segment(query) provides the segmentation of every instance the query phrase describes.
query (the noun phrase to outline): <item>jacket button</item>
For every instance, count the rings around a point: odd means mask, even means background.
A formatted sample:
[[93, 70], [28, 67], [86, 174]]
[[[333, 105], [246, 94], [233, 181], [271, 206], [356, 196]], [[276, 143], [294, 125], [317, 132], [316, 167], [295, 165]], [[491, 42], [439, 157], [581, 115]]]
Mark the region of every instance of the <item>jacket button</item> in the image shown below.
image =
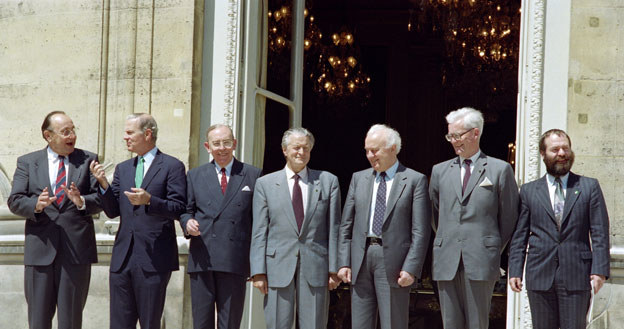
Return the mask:
[[217, 237], [216, 234], [212, 234], [212, 237], [215, 238]]

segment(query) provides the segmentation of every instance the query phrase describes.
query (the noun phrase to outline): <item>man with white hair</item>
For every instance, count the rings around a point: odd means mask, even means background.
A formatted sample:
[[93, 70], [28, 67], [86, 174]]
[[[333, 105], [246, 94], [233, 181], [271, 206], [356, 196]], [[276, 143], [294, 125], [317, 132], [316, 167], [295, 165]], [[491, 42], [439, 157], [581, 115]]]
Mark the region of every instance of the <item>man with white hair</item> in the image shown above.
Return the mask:
[[463, 108], [449, 113], [446, 117], [448, 124], [448, 133], [444, 136], [452, 145], [458, 156], [433, 166], [429, 192], [433, 207], [433, 225], [436, 232], [433, 250], [433, 279], [437, 281], [444, 327], [451, 329], [488, 329], [491, 300], [493, 288], [500, 275], [500, 254], [511, 237], [518, 217], [518, 189], [511, 166], [507, 162], [487, 156], [481, 151], [479, 146], [483, 128], [483, 115], [473, 108]]
[[340, 268], [338, 275], [343, 282], [351, 283], [352, 319], [352, 328], [375, 329], [379, 321], [382, 329], [407, 329], [409, 317], [409, 299], [410, 287], [420, 275], [426, 255], [430, 232], [430, 211], [426, 176], [402, 165], [397, 158], [402, 143], [398, 132], [387, 126], [378, 124], [370, 127], [365, 140], [365, 151], [372, 168], [354, 173], [350, 185], [343, 212], [339, 237], [338, 261]]

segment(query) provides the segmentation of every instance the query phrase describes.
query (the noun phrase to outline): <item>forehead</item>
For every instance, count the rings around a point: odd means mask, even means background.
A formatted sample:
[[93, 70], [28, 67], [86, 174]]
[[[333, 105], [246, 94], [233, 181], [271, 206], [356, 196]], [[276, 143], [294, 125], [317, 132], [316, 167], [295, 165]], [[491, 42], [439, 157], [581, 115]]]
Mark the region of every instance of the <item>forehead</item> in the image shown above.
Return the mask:
[[304, 135], [294, 134], [290, 136], [288, 142], [288, 146], [293, 146], [308, 145], [309, 143], [308, 137]]
[[448, 124], [448, 130], [452, 132], [455, 132], [464, 129], [463, 120], [458, 120], [456, 121]]
[[50, 122], [50, 126], [53, 128], [63, 128], [70, 127], [74, 126], [72, 121], [67, 115], [63, 114], [57, 114], [52, 116]]
[[365, 148], [369, 149], [370, 148], [380, 148], [384, 146], [385, 146], [385, 140], [381, 133], [375, 133], [365, 138]]
[[125, 129], [128, 130], [139, 130], [139, 122], [138, 118], [134, 118], [132, 119], [128, 119], [125, 124]]
[[224, 139], [230, 137], [231, 137], [231, 133], [229, 129], [226, 127], [219, 127], [214, 129], [208, 133], [208, 138], [209, 140], [218, 139]]
[[565, 146], [570, 147], [569, 143], [568, 138], [562, 135], [561, 136], [557, 134], [552, 134], [545, 139], [545, 144], [547, 148], [556, 147], [563, 147]]

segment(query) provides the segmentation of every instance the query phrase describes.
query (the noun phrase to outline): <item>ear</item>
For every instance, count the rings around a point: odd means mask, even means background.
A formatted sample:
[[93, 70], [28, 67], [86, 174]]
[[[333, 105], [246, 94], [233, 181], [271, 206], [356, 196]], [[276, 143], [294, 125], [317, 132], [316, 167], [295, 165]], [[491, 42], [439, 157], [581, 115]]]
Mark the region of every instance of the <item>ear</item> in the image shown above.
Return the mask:
[[481, 132], [479, 128], [475, 128], [475, 138], [478, 139], [480, 138]]
[[287, 148], [282, 148], [283, 153], [286, 158], [287, 156]]
[[44, 137], [47, 142], [50, 142], [51, 138], [52, 132], [48, 131], [50, 130], [45, 130], [43, 133]]
[[207, 152], [210, 153], [211, 153], [210, 146], [209, 142], [204, 142], [204, 146]]
[[235, 139], [233, 139], [233, 143], [232, 150], [235, 150], [237, 145], [237, 140]]

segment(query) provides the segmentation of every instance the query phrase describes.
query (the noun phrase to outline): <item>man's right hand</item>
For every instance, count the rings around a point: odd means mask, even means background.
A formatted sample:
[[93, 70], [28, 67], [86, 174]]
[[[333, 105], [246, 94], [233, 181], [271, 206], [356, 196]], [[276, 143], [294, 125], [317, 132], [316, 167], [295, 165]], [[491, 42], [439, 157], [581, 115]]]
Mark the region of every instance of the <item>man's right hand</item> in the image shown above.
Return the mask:
[[56, 196], [49, 197], [48, 187], [45, 187], [42, 192], [39, 196], [35, 207], [35, 213], [39, 213], [43, 211], [43, 209], [51, 204], [57, 199]]
[[193, 218], [192, 218], [187, 221], [186, 228], [187, 233], [192, 236], [198, 236], [201, 234], [199, 230], [199, 223]]
[[341, 267], [338, 272], [338, 276], [342, 281], [343, 282], [348, 284], [351, 283], [351, 275], [352, 273], [350, 268], [348, 267]]
[[255, 274], [252, 279], [254, 287], [258, 288], [258, 289], [262, 294], [266, 295], [268, 292], [268, 283], [267, 279], [266, 274]]
[[107, 190], [109, 185], [106, 176], [103, 166], [95, 160], [91, 162], [89, 167], [92, 174], [96, 179], [100, 185], [101, 189]]
[[523, 286], [522, 281], [522, 279], [518, 277], [513, 277], [509, 279], [509, 284], [511, 288], [514, 292], [521, 292]]

